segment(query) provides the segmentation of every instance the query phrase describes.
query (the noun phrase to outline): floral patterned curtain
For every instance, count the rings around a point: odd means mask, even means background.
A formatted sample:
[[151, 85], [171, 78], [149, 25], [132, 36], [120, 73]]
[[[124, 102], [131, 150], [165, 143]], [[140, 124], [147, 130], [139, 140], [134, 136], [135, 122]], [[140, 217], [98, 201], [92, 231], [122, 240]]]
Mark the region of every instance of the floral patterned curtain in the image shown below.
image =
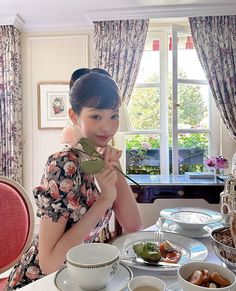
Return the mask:
[[1, 141], [0, 146], [0, 175], [8, 177], [22, 184], [22, 112], [21, 79], [21, 66], [20, 43], [20, 32], [12, 25], [0, 26], [0, 137]]
[[95, 42], [95, 66], [106, 69], [111, 75], [117, 83], [121, 91], [123, 102], [128, 104], [136, 79], [146, 39], [149, 21], [150, 20], [128, 20], [104, 21], [94, 22], [95, 32], [94, 38]]
[[220, 112], [220, 114], [232, 138], [236, 143], [236, 16], [210, 16], [206, 17], [195, 17], [189, 18], [189, 21], [195, 47], [202, 66], [204, 70], [210, 86], [213, 97]]

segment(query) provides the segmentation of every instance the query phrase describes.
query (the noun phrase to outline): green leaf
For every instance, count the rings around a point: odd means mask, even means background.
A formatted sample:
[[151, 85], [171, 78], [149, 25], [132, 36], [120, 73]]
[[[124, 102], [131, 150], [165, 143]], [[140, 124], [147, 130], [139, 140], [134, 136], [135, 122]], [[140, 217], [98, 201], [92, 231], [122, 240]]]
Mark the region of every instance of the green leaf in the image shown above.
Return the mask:
[[99, 172], [105, 165], [105, 164], [104, 160], [100, 159], [98, 159], [94, 160], [84, 161], [80, 163], [80, 166], [83, 171], [88, 174], [95, 174]]
[[94, 153], [96, 153], [95, 147], [91, 141], [87, 138], [81, 138], [79, 142], [82, 146], [83, 149], [87, 154], [92, 155]]

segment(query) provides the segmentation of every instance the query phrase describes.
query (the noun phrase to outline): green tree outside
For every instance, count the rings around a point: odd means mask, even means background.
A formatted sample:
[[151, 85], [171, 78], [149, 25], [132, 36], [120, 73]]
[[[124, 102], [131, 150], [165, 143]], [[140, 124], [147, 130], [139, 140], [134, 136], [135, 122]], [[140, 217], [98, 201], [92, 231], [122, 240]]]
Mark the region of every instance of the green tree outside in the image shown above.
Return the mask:
[[[160, 94], [159, 87], [154, 87], [150, 88], [135, 88], [129, 105], [130, 116], [132, 124], [135, 129], [158, 129], [160, 122]], [[180, 124], [187, 126], [190, 128], [197, 128], [205, 117], [207, 113], [207, 109], [200, 91], [200, 86], [193, 85], [180, 84], [178, 90], [179, 101], [180, 105], [178, 119]], [[140, 150], [140, 154], [144, 154], [145, 150], [142, 145], [146, 142], [150, 145], [150, 149], [160, 148], [160, 140], [158, 135], [153, 143], [153, 136], [150, 140], [150, 135], [131, 135], [127, 137], [126, 144], [126, 149], [129, 150], [133, 149]], [[183, 134], [179, 136], [179, 148], [185, 149], [194, 148], [200, 148], [206, 150], [208, 147], [208, 138], [206, 134]], [[172, 141], [171, 133], [172, 119], [172, 83], [169, 77], [168, 88], [168, 98], [169, 138], [169, 144], [171, 147]], [[149, 80], [145, 80], [149, 83], [157, 83], [158, 77], [157, 75], [153, 75]], [[180, 167], [180, 172], [188, 170], [186, 165]], [[202, 170], [203, 165], [196, 165], [195, 170]], [[189, 164], [189, 169], [194, 170], [193, 166]]]

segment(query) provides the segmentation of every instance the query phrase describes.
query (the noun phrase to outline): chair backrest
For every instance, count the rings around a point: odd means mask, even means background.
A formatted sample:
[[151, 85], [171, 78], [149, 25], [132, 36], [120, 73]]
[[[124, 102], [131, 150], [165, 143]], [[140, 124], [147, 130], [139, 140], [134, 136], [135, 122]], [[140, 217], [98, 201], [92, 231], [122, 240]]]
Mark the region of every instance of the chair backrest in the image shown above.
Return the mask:
[[21, 185], [14, 181], [8, 178], [0, 176], [0, 274], [11, 268], [21, 257], [28, 247], [32, 239], [34, 227], [34, 219], [33, 208], [30, 200], [25, 190]]

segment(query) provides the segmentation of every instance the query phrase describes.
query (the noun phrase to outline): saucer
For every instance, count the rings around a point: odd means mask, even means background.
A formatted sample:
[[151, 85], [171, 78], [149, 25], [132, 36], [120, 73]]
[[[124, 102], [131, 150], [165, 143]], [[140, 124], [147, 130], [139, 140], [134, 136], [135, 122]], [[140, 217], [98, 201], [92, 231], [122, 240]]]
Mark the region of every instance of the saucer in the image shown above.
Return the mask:
[[166, 232], [169, 232], [179, 234], [186, 237], [203, 238], [210, 237], [211, 232], [215, 229], [218, 228], [223, 227], [223, 224], [220, 222], [209, 224], [200, 229], [193, 230], [185, 229], [180, 226], [173, 221], [167, 220], [165, 220], [162, 226], [162, 230]]
[[182, 289], [179, 285], [178, 282], [176, 283], [171, 285], [167, 287], [167, 291], [182, 291]]
[[[106, 287], [100, 290], [101, 291], [108, 291], [123, 290], [127, 285], [129, 281], [133, 278], [133, 274], [129, 267], [126, 266], [121, 263], [119, 269], [117, 273]], [[65, 266], [55, 274], [54, 281], [55, 286], [61, 291], [83, 291], [83, 289], [69, 276], [67, 266]]]

